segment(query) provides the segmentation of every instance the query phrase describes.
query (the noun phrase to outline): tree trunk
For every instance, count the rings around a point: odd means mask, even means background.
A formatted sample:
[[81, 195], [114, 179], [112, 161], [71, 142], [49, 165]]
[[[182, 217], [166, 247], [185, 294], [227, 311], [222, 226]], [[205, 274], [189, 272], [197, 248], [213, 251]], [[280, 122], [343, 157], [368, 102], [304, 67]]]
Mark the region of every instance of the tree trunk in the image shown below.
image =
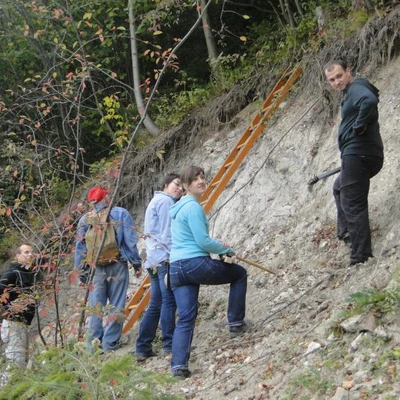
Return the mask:
[[285, 6], [287, 14], [289, 21], [290, 28], [293, 30], [296, 26], [295, 20], [292, 12], [290, 8], [289, 1], [287, 0], [285, 0]]
[[202, 16], [203, 30], [207, 47], [208, 57], [209, 62], [213, 79], [218, 83], [221, 82], [221, 78], [220, 67], [218, 59], [218, 53], [216, 43], [212, 32], [208, 10], [204, 7], [206, 7], [206, 0], [200, 0], [201, 12], [203, 13]]
[[299, 4], [299, 0], [295, 0], [295, 4], [298, 12], [301, 17], [303, 17], [304, 14], [300, 3]]
[[147, 130], [152, 136], [156, 136], [159, 134], [159, 130], [148, 115], [144, 116], [144, 112], [145, 108], [141, 91], [140, 92], [139, 64], [137, 48], [136, 41], [136, 32], [134, 20], [133, 7], [133, 0], [129, 0], [128, 6], [129, 10], [129, 18], [130, 36], [131, 48], [132, 68], [134, 88], [134, 94], [137, 108], [139, 113], [142, 118], [145, 117], [143, 123]]
[[325, 19], [324, 12], [322, 6], [317, 6], [315, 10], [315, 14], [317, 19], [318, 26], [318, 30], [321, 34], [322, 31], [324, 31], [325, 23]]
[[286, 11], [286, 9], [285, 4], [283, 0], [279, 0], [279, 2], [282, 14], [287, 24], [289, 24], [290, 23], [288, 15]]

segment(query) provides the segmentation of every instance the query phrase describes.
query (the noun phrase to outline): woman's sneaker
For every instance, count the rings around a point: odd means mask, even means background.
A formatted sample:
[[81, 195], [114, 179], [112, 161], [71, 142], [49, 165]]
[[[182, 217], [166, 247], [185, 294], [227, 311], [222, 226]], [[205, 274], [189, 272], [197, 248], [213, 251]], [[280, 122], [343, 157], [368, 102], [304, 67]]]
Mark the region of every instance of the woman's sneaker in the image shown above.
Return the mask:
[[172, 374], [174, 377], [178, 379], [182, 379], [182, 380], [190, 377], [191, 375], [191, 371], [187, 369], [179, 369], [177, 370], [172, 370]]
[[238, 326], [230, 326], [229, 328], [230, 338], [234, 338], [241, 335], [247, 331], [249, 330], [249, 326], [248, 326], [245, 321], [242, 325]]
[[136, 359], [138, 362], [142, 362], [148, 359], [149, 358], [157, 356], [157, 354], [152, 351], [149, 353], [136, 353]]

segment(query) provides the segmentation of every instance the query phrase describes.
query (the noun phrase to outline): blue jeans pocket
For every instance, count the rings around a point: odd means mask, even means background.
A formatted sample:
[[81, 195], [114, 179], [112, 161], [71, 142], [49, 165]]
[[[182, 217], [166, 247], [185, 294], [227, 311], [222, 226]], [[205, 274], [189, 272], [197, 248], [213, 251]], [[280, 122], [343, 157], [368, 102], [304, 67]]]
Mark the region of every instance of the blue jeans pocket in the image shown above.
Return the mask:
[[219, 269], [215, 268], [214, 261], [211, 257], [207, 256], [202, 256], [187, 260], [184, 261], [182, 270], [185, 277], [186, 284], [214, 284], [218, 274], [218, 270]]

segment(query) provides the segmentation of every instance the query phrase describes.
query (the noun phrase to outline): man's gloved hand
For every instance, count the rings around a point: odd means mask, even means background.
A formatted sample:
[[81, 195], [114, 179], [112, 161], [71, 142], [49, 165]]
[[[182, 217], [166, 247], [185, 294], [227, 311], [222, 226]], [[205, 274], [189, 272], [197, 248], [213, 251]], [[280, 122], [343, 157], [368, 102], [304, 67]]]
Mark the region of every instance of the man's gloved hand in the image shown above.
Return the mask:
[[90, 270], [90, 266], [87, 264], [85, 264], [81, 269], [79, 277], [79, 282], [80, 280], [79, 286], [83, 286], [87, 284], [87, 281], [89, 276]]
[[80, 274], [79, 276], [80, 286], [86, 285], [88, 276], [88, 274]]
[[358, 136], [359, 136], [363, 135], [366, 131], [367, 130], [367, 126], [363, 126], [358, 128], [353, 128], [354, 133]]
[[132, 264], [133, 268], [134, 268], [135, 274], [136, 277], [140, 277], [142, 273], [142, 266], [139, 262], [139, 264]]

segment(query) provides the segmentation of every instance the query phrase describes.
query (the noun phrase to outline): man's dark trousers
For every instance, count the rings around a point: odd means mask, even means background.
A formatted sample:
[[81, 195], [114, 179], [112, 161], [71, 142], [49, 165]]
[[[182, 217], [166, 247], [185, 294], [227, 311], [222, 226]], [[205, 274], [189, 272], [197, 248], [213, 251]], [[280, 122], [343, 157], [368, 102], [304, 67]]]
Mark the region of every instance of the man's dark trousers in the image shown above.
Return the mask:
[[370, 179], [380, 171], [383, 165], [383, 159], [374, 156], [346, 155], [342, 157], [341, 172], [334, 184], [333, 191], [337, 209], [337, 236], [342, 240], [348, 231], [350, 237], [352, 250], [351, 249], [350, 264], [364, 262], [370, 257], [372, 257], [371, 238], [368, 209], [368, 196], [370, 184]]

